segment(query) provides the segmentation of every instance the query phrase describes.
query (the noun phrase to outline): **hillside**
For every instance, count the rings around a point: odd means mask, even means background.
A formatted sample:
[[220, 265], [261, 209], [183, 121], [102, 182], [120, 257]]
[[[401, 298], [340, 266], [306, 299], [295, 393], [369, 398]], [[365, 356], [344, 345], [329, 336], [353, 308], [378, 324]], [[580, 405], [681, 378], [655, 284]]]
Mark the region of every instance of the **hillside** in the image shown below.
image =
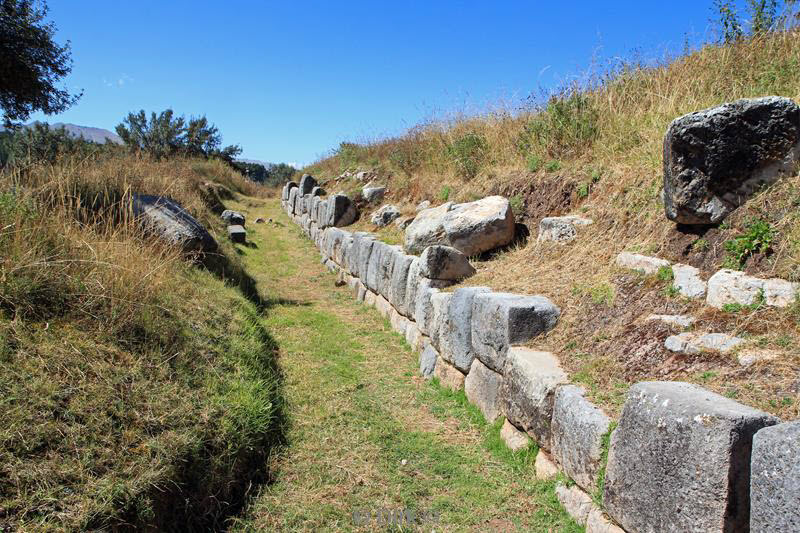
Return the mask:
[[[216, 528], [241, 505], [251, 485], [267, 479], [266, 459], [281, 440], [283, 419], [275, 343], [260, 323], [260, 313], [269, 302], [261, 298], [224, 235], [219, 215], [221, 199], [240, 193], [260, 194], [259, 189], [219, 162], [198, 160], [152, 161], [131, 157], [102, 156], [6, 171], [0, 176], [0, 412], [0, 529], [27, 530], [159, 529]], [[129, 193], [170, 195], [206, 226], [219, 243], [219, 251], [199, 264], [182, 256], [180, 249], [143, 234], [124, 212]]]
[[[69, 135], [76, 139], [83, 138], [84, 140], [100, 144], [110, 143], [115, 144], [122, 144], [123, 142], [119, 136], [108, 130], [101, 128], [57, 122], [48, 125], [52, 129], [59, 129], [63, 127]], [[24, 125], [22, 126], [30, 129], [36, 122]], [[4, 131], [4, 127], [0, 126], [0, 131]]]
[[[645, 379], [688, 380], [790, 420], [800, 416], [797, 375], [800, 370], [800, 308], [715, 311], [671, 293], [668, 280], [638, 275], [614, 266], [614, 258], [622, 251], [637, 252], [698, 267], [705, 278], [731, 262], [725, 243], [752, 230], [754, 219], [766, 221], [772, 237], [769, 252], [747, 255], [743, 267], [748, 274], [800, 281], [800, 214], [797, 209], [800, 174], [788, 177], [755, 196], [718, 227], [686, 228], [666, 220], [662, 195], [662, 144], [668, 124], [681, 115], [745, 97], [778, 95], [800, 100], [800, 44], [797, 31], [756, 38], [725, 46], [711, 45], [656, 68], [627, 63], [597, 75], [588, 88], [569, 88], [540, 108], [521, 113], [499, 112], [419, 125], [403, 136], [365, 144], [343, 143], [334, 154], [304, 169], [322, 180], [329, 193], [341, 190], [357, 198], [365, 182], [356, 179], [357, 171], [367, 171], [374, 182], [388, 185], [387, 203], [397, 204], [406, 215], [413, 215], [416, 202], [468, 201], [497, 193], [510, 199], [517, 219], [532, 235], [527, 241], [475, 263], [478, 272], [468, 285], [486, 285], [498, 290], [547, 296], [564, 310], [559, 327], [537, 346], [555, 352], [575, 380], [588, 386], [594, 398], [613, 413], [619, 410], [628, 384]], [[703, 355], [676, 358], [662, 346], [673, 328], [643, 321], [649, 313], [690, 314], [699, 318], [693, 329], [739, 334], [754, 346], [779, 352], [778, 362], [741, 367], [731, 356]], [[580, 239], [566, 246], [535, 240], [541, 218], [568, 214], [582, 215], [595, 222], [580, 232]], [[390, 243], [402, 242], [402, 232], [393, 226], [376, 231]], [[377, 230], [369, 222], [370, 207], [361, 201], [365, 211], [355, 229]]]

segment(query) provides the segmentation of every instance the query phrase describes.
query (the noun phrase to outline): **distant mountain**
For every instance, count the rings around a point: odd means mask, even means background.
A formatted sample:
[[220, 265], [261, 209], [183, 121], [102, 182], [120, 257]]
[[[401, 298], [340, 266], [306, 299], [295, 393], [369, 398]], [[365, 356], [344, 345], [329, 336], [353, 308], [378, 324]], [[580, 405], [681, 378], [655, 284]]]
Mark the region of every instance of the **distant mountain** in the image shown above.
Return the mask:
[[[64, 127], [68, 134], [75, 138], [83, 137], [84, 140], [102, 144], [109, 142], [116, 144], [123, 144], [122, 139], [114, 133], [105, 129], [78, 125], [67, 123], [54, 123], [49, 125], [51, 129], [58, 129]], [[36, 122], [23, 125], [23, 127], [32, 127]], [[5, 129], [0, 125], [0, 132]]]
[[234, 160], [237, 162], [255, 164], [259, 164], [263, 166], [267, 169], [270, 169], [273, 165], [274, 167], [274, 163], [265, 162], [265, 161], [250, 159], [238, 158]]

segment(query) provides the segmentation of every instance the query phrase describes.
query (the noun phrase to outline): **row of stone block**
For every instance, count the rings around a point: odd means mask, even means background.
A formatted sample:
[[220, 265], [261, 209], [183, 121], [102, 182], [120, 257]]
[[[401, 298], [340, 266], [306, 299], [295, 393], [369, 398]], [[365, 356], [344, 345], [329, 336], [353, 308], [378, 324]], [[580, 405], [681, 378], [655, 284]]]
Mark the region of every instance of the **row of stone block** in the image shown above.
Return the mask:
[[[602, 485], [606, 512], [627, 531], [796, 531], [800, 527], [798, 474], [800, 457], [800, 422], [782, 424], [774, 417], [696, 386], [678, 382], [643, 382], [631, 387], [617, 428], [608, 438], [613, 421], [587, 399], [584, 388], [570, 384], [555, 355], [518, 346], [553, 327], [560, 311], [544, 297], [496, 293], [485, 287], [470, 287], [442, 292], [447, 283], [423, 277], [419, 258], [404, 254], [400, 247], [387, 245], [368, 233], [352, 233], [336, 228], [319, 229], [307, 225], [306, 233], [316, 242], [325, 262], [351, 289], [355, 297], [376, 308], [420, 355], [420, 372], [427, 377], [437, 376], [444, 387], [464, 388], [468, 399], [479, 407], [489, 421], [505, 416], [508, 438], [532, 438], [583, 491], [593, 493]], [[575, 503], [579, 520], [599, 524], [593, 531], [619, 531], [596, 509], [577, 504], [587, 499], [572, 489], [558, 496], [567, 507]], [[608, 445], [608, 464], [602, 461]]]
[[357, 218], [358, 212], [354, 203], [345, 195], [341, 194], [325, 195], [325, 191], [319, 187], [313, 177], [304, 175], [299, 186], [293, 182], [288, 183], [282, 188], [281, 201], [282, 206], [290, 217], [305, 217], [301, 225], [314, 226], [321, 228], [332, 227], [342, 227], [352, 224]]

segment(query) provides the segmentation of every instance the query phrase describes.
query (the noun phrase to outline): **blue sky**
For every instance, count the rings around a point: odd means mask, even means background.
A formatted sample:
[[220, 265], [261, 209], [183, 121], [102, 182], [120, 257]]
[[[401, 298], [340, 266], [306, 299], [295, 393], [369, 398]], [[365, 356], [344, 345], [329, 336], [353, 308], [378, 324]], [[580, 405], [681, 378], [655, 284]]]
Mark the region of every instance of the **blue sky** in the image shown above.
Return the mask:
[[586, 71], [594, 58], [630, 57], [638, 52], [646, 58], [660, 58], [667, 51], [680, 52], [687, 37], [695, 44], [709, 37], [712, 0], [632, 1], [514, 2], [508, 1], [302, 2], [151, 0], [128, 1], [50, 0], [50, 17], [58, 27], [57, 40], [71, 40], [75, 67], [64, 85], [85, 91], [80, 103], [59, 116], [32, 118], [113, 129], [129, 111], [174, 109], [178, 114], [205, 115], [222, 130], [224, 144], [239, 143], [244, 149], [243, 157], [274, 162], [310, 163], [345, 140], [361, 141], [399, 133], [426, 118], [464, 111], [471, 112], [499, 102], [519, 103], [529, 94], [557, 86]]

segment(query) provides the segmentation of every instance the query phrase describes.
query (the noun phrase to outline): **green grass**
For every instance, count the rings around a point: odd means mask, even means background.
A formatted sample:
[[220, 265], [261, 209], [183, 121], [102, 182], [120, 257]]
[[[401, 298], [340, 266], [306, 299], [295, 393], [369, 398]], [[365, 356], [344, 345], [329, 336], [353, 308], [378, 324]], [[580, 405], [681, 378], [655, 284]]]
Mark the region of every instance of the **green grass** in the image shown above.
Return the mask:
[[528, 531], [581, 531], [557, 503], [553, 483], [537, 482], [533, 470], [535, 447], [514, 454], [500, 441], [500, 422], [487, 424], [478, 410], [467, 402], [464, 392], [453, 392], [418, 377], [417, 357], [376, 311], [356, 302], [346, 287], [334, 288], [334, 277], [319, 264], [317, 250], [271, 203], [265, 207], [268, 216], [286, 223], [287, 227], [260, 227], [252, 237], [256, 247], [242, 249], [245, 264], [258, 283], [271, 289], [274, 304], [265, 321], [279, 343], [290, 425], [287, 448], [275, 461], [279, 466], [276, 482], [262, 488], [231, 528], [238, 531], [285, 530], [344, 531], [376, 528], [354, 523], [353, 513], [374, 518], [382, 508], [396, 512], [406, 510], [437, 519], [424, 525], [427, 530], [488, 530], [500, 527]]

